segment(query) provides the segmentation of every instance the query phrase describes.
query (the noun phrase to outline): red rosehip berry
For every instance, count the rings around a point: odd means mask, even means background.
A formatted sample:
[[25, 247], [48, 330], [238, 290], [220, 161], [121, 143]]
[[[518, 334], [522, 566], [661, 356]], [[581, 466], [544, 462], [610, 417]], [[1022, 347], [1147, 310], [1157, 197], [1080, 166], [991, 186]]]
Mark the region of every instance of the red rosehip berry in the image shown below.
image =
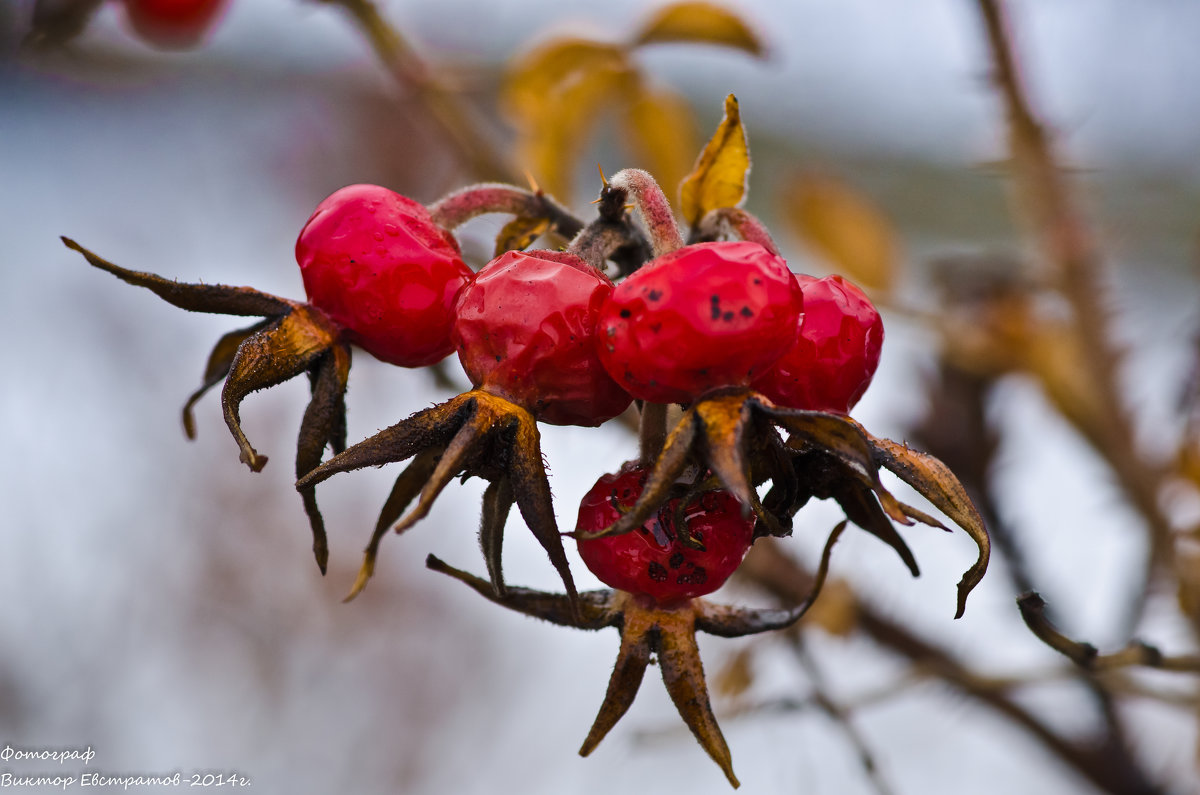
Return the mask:
[[689, 245], [652, 261], [619, 284], [602, 308], [597, 335], [601, 361], [615, 380], [636, 398], [659, 403], [688, 402], [714, 387], [747, 386], [771, 366], [793, 345], [804, 302], [799, 286], [784, 260], [755, 242], [730, 241]]
[[824, 411], [847, 414], [869, 386], [879, 362], [884, 335], [882, 319], [870, 300], [857, 286], [837, 275], [819, 279], [804, 275], [796, 276], [804, 293], [804, 314], [794, 346], [764, 375], [753, 383], [753, 388], [777, 404], [790, 408]]
[[452, 334], [463, 368], [474, 385], [527, 409], [538, 419], [551, 424], [595, 426], [621, 413], [631, 403], [631, 396], [613, 381], [597, 359], [594, 338], [599, 307], [614, 287], [608, 278], [574, 254], [537, 250], [505, 252], [482, 269], [459, 297]]
[[125, 0], [127, 16], [132, 28], [145, 40], [153, 45], [169, 49], [181, 49], [196, 46], [212, 26], [222, 10], [226, 0]]
[[[742, 517], [740, 502], [726, 490], [708, 491], [693, 499], [682, 511], [686, 534], [704, 547], [699, 549], [681, 543], [675, 516], [682, 498], [671, 499], [643, 526], [626, 534], [578, 540], [578, 550], [585, 564], [599, 579], [609, 586], [648, 598], [658, 605], [667, 606], [713, 592], [723, 584], [743, 560], [753, 541], [755, 517]], [[594, 532], [612, 525], [624, 511], [633, 506], [643, 489], [650, 470], [640, 465], [626, 464], [619, 473], [603, 475], [582, 500], [578, 516], [576, 531]]]
[[450, 338], [454, 301], [473, 275], [463, 261], [453, 236], [435, 225], [423, 205], [378, 185], [351, 185], [335, 192], [319, 204], [297, 238], [296, 254], [309, 300], [346, 331], [347, 338], [384, 362], [415, 368], [440, 361], [454, 349]]

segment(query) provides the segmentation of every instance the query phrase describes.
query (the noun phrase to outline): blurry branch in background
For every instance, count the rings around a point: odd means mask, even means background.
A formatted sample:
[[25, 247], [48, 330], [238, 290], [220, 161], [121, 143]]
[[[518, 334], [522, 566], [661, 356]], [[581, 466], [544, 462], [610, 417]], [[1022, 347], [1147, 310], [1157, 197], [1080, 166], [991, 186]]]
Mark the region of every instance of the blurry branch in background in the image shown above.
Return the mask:
[[445, 132], [464, 166], [476, 177], [486, 180], [518, 181], [517, 173], [493, 141], [482, 132], [481, 122], [458, 94], [443, 83], [436, 73], [422, 60], [404, 37], [382, 16], [372, 0], [320, 0], [344, 8], [362, 29], [380, 61], [401, 87], [409, 91], [429, 112], [430, 116]]
[[841, 729], [848, 743], [855, 749], [860, 764], [864, 770], [871, 785], [879, 795], [890, 795], [892, 790], [882, 776], [875, 762], [875, 758], [865, 739], [852, 722], [850, 710], [842, 706], [830, 696], [822, 674], [815, 659], [806, 648], [802, 632], [790, 631], [788, 637], [791, 646], [812, 687], [812, 701], [822, 711]]
[[1135, 640], [1117, 652], [1101, 655], [1095, 646], [1088, 643], [1072, 640], [1060, 632], [1044, 615], [1045, 602], [1039, 594], [1031, 592], [1018, 596], [1017, 603], [1023, 619], [1031, 631], [1048, 646], [1068, 658], [1077, 665], [1089, 671], [1100, 671], [1129, 666], [1140, 666], [1178, 672], [1200, 673], [1200, 655], [1166, 656], [1154, 646]]
[[[979, 676], [947, 650], [893, 620], [869, 605], [859, 602], [855, 626], [883, 648], [909, 662], [916, 673], [938, 679], [952, 689], [1000, 716], [1028, 734], [1046, 750], [1089, 781], [1101, 791], [1113, 793], [1157, 793], [1166, 791], [1148, 778], [1132, 755], [1122, 735], [1109, 730], [1098, 736], [1070, 737], [1057, 732], [1052, 725], [1024, 706], [1014, 693], [1025, 681], [1004, 682]], [[739, 573], [786, 604], [795, 604], [807, 594], [812, 575], [797, 561], [782, 552], [777, 544], [758, 542]]]
[[1057, 349], [1063, 354], [1032, 368], [1060, 412], [1089, 442], [1110, 467], [1129, 500], [1146, 522], [1148, 549], [1145, 575], [1137, 591], [1130, 595], [1128, 614], [1123, 619], [1123, 632], [1128, 635], [1140, 620], [1149, 591], [1159, 569], [1169, 570], [1172, 555], [1170, 522], [1159, 502], [1160, 491], [1166, 481], [1167, 471], [1147, 460], [1136, 446], [1133, 420], [1123, 403], [1117, 377], [1123, 358], [1113, 341], [1110, 318], [1101, 281], [1101, 264], [1094, 239], [1074, 201], [1048, 135], [1031, 108], [1013, 50], [1005, 14], [999, 0], [978, 0], [992, 58], [993, 78], [1004, 103], [1009, 123], [1009, 142], [1018, 213], [1026, 219], [1055, 285], [1072, 310], [1072, 325], [1052, 328], [1044, 321], [1041, 334], [1034, 334], [1028, 342], [1044, 349]]

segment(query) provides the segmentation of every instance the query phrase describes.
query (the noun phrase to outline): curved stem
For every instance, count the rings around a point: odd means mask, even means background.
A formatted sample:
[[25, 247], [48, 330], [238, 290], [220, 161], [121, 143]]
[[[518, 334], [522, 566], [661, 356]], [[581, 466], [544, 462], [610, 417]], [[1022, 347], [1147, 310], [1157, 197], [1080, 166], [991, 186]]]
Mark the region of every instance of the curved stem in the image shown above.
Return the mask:
[[430, 213], [435, 223], [444, 229], [451, 231], [475, 217], [490, 213], [502, 213], [533, 218], [544, 218], [550, 221], [557, 232], [568, 239], [576, 236], [583, 228], [583, 222], [552, 198], [539, 191], [531, 191], [506, 183], [482, 183], [452, 192], [428, 207]]
[[639, 169], [625, 169], [613, 176], [609, 182], [611, 188], [625, 191], [631, 196], [642, 216], [647, 227], [654, 256], [658, 257], [683, 247], [683, 239], [665, 194], [651, 175], [646, 171]]

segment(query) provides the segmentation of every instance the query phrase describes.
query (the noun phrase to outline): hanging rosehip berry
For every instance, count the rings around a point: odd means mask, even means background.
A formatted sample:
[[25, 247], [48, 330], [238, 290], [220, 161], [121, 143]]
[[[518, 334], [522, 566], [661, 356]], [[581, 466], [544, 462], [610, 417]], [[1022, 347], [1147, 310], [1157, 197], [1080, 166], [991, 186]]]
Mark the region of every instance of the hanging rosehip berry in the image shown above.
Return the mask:
[[185, 49], [197, 45], [214, 23], [222, 10], [226, 0], [125, 0], [127, 16], [132, 27], [143, 39], [153, 45], [168, 49]]
[[421, 204], [378, 185], [353, 185], [338, 190], [319, 204], [303, 228], [296, 243], [296, 254], [309, 300], [346, 331], [347, 338], [384, 362], [415, 368], [440, 361], [454, 349], [450, 339], [454, 301], [473, 275], [463, 261], [453, 236], [436, 226]]
[[[737, 568], [748, 551], [754, 537], [755, 517], [743, 518], [739, 501], [726, 490], [711, 490], [695, 497], [681, 507], [682, 498], [671, 499], [641, 526], [628, 533], [578, 540], [578, 550], [586, 566], [606, 585], [651, 599], [655, 604], [667, 606], [716, 591]], [[619, 473], [602, 476], [583, 499], [579, 511], [576, 531], [587, 533], [607, 529], [638, 500], [650, 472], [642, 465], [627, 464]]]
[[597, 337], [600, 361], [617, 382], [636, 398], [658, 403], [687, 403], [715, 387], [746, 386], [772, 366], [794, 343], [803, 303], [800, 288], [784, 260], [759, 244], [746, 241], [726, 241], [689, 245], [654, 260], [619, 284], [601, 308]]
[[797, 275], [804, 297], [804, 314], [795, 344], [767, 373], [753, 383], [753, 388], [780, 406], [845, 414], [857, 403], [871, 382], [879, 361], [884, 332], [881, 318], [871, 301], [857, 286], [837, 275], [819, 279], [804, 275]]
[[594, 336], [600, 306], [614, 288], [608, 278], [574, 254], [537, 250], [506, 252], [483, 268], [458, 299], [453, 334], [454, 343], [466, 373], [476, 387], [523, 407], [540, 420], [551, 424], [595, 426], [623, 412], [632, 399], [609, 375], [597, 359]]

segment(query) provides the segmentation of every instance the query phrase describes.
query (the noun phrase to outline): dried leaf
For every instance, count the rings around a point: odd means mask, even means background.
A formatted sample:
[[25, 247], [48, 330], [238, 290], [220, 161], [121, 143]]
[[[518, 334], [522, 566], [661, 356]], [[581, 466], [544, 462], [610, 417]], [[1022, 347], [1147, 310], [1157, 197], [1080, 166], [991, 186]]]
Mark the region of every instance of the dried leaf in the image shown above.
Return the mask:
[[725, 115], [714, 134], [701, 153], [692, 172], [683, 182], [680, 188], [682, 213], [688, 224], [694, 228], [710, 210], [739, 205], [745, 197], [750, 163], [746, 134], [741, 121], [736, 97], [730, 93], [725, 100]]
[[663, 42], [688, 42], [719, 45], [736, 48], [762, 58], [765, 54], [765, 48], [756, 33], [734, 11], [706, 2], [680, 2], [662, 8], [647, 20], [633, 40], [635, 46]]
[[852, 587], [847, 581], [838, 579], [830, 582], [826, 585], [822, 596], [809, 611], [806, 621], [831, 635], [842, 637], [849, 635], [855, 628], [857, 624], [858, 609], [857, 600]]
[[697, 126], [690, 107], [685, 99], [673, 91], [652, 89], [643, 85], [628, 108], [625, 117], [625, 123], [639, 166], [652, 173], [661, 184], [673, 188], [680, 184], [691, 165], [690, 156], [699, 146]]
[[1030, 337], [1023, 350], [1025, 367], [1039, 379], [1048, 397], [1061, 412], [1088, 435], [1094, 438], [1105, 434], [1108, 414], [1104, 403], [1103, 390], [1097, 387], [1085, 364], [1084, 344], [1075, 330], [1066, 324], [1044, 322], [1033, 326]]
[[718, 695], [724, 698], [734, 700], [738, 699], [743, 695], [753, 686], [754, 678], [752, 660], [754, 651], [752, 647], [746, 646], [736, 652], [718, 672], [714, 678], [714, 689]]
[[586, 73], [599, 72], [627, 71], [630, 67], [627, 54], [622, 47], [593, 40], [567, 37], [550, 41], [523, 55], [510, 66], [505, 75], [501, 91], [501, 102], [507, 114], [519, 123], [532, 119], [540, 119], [548, 109], [548, 99]]
[[549, 229], [552, 223], [546, 218], [540, 218], [517, 216], [507, 223], [497, 235], [493, 257], [497, 257], [508, 251], [515, 250], [524, 250]]
[[891, 289], [898, 265], [899, 247], [893, 227], [878, 208], [862, 194], [835, 178], [808, 175], [799, 178], [785, 191], [784, 205], [793, 229], [814, 249], [843, 273], [861, 285], [882, 292]]

